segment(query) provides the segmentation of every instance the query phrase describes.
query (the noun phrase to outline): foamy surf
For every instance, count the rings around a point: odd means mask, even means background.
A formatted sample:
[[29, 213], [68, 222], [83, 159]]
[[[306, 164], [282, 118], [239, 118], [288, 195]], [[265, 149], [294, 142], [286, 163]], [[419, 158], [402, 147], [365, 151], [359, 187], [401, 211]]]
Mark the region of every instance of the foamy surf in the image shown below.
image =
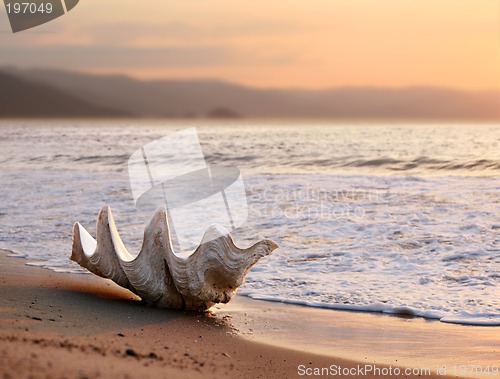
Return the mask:
[[[200, 141], [212, 163], [237, 164], [243, 173], [249, 206], [249, 217], [242, 229], [233, 233], [235, 241], [243, 247], [265, 237], [274, 238], [281, 248], [251, 270], [239, 293], [253, 298], [322, 308], [380, 313], [440, 320], [444, 322], [477, 325], [500, 325], [500, 242], [498, 217], [500, 210], [499, 152], [494, 145], [499, 138], [498, 129], [490, 125], [434, 126], [391, 125], [387, 126], [333, 125], [255, 125], [250, 122], [246, 127], [213, 125], [199, 128]], [[98, 125], [3, 127], [1, 180], [4, 184], [0, 206], [0, 247], [22, 254], [31, 264], [62, 272], [81, 273], [67, 258], [71, 243], [71, 229], [76, 218], [91, 231], [95, 224], [95, 210], [106, 204], [113, 207], [124, 241], [131, 251], [139, 252], [144, 226], [152, 215], [139, 213], [135, 208], [130, 192], [124, 157], [144, 143], [178, 129], [177, 125], [133, 125], [127, 127]], [[91, 157], [81, 138], [96, 140]], [[410, 127], [413, 134], [411, 139], [406, 138]], [[468, 151], [468, 156], [460, 156], [460, 151]]]

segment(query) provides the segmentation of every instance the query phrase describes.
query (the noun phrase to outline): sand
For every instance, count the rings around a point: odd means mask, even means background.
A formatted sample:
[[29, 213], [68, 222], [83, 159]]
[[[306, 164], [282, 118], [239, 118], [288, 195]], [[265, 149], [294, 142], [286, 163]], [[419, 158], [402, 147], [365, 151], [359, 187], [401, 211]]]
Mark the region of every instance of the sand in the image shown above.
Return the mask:
[[[4, 378], [42, 377], [93, 378], [284, 378], [307, 377], [356, 377], [431, 378], [444, 376], [455, 377], [455, 369], [460, 376], [478, 377], [470, 367], [460, 373], [460, 365], [480, 364], [482, 368], [500, 364], [500, 328], [464, 326], [370, 314], [312, 309], [249, 299], [238, 296], [229, 304], [216, 306], [211, 313], [204, 314], [156, 309], [145, 306], [134, 295], [110, 282], [92, 275], [65, 274], [26, 265], [24, 259], [8, 257], [6, 252], [0, 252], [0, 372]], [[405, 367], [418, 369], [408, 376]], [[500, 377], [483, 373], [482, 378]]]

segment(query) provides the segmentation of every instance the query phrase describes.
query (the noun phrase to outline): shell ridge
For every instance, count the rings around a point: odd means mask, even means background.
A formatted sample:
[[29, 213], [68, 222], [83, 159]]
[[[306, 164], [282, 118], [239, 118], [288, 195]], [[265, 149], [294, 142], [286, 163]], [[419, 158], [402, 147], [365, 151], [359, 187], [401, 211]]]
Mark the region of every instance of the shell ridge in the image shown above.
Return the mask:
[[238, 287], [242, 284], [249, 269], [261, 258], [271, 253], [277, 246], [273, 241], [263, 240], [246, 249], [241, 249], [236, 246], [230, 234], [218, 226], [212, 226], [207, 229], [201, 243], [191, 255], [187, 257], [176, 254], [172, 244], [166, 208], [158, 208], [145, 228], [142, 247], [138, 255], [134, 257], [126, 248], [118, 232], [110, 207], [105, 205], [99, 212], [96, 229], [95, 251], [89, 255], [88, 251], [93, 246], [92, 239], [82, 240], [82, 234], [87, 231], [76, 222], [73, 228], [73, 242], [71, 259], [95, 274], [110, 279], [119, 285], [129, 289], [147, 302], [160, 307], [195, 310], [205, 310], [220, 302], [227, 303], [234, 295]]

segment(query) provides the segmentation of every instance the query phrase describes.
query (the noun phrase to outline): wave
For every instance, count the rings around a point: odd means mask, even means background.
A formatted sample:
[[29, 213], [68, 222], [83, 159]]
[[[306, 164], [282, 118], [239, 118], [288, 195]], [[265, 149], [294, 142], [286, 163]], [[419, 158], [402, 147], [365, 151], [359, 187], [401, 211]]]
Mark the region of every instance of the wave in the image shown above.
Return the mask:
[[477, 173], [483, 171], [491, 173], [491, 172], [500, 171], [500, 161], [496, 160], [481, 158], [467, 160], [453, 159], [442, 159], [425, 156], [421, 156], [414, 158], [404, 159], [387, 156], [377, 157], [341, 156], [332, 158], [328, 157], [288, 156], [287, 157], [270, 155], [265, 157], [265, 162], [263, 162], [262, 157], [255, 155], [243, 155], [239, 157], [223, 157], [222, 154], [211, 154], [206, 157], [207, 162], [212, 163], [240, 165], [248, 166], [252, 168], [263, 168], [260, 166], [272, 167], [276, 166], [281, 168], [281, 172], [288, 167], [293, 169], [292, 172], [297, 172], [297, 168], [301, 171], [308, 172], [314, 171], [315, 168], [322, 169], [340, 169], [379, 170], [389, 172], [414, 172], [423, 173], [427, 172], [431, 173], [436, 172], [472, 172]]
[[85, 164], [90, 164], [99, 166], [118, 165], [125, 165], [129, 158], [128, 154], [92, 155], [73, 156], [68, 154], [55, 154], [53, 155], [44, 155], [29, 157], [24, 161], [29, 165], [34, 164], [38, 165], [43, 164], [53, 164], [58, 166], [62, 165], [65, 166], [69, 166]]
[[[342, 158], [334, 159], [319, 159], [308, 162], [303, 162], [302, 166], [306, 166], [310, 164], [321, 167], [363, 168], [367, 168], [384, 169], [392, 171], [406, 171], [419, 170], [435, 172], [436, 171], [483, 171], [500, 170], [500, 161], [485, 159], [479, 159], [467, 161], [446, 160], [427, 157], [424, 156], [409, 160], [397, 159], [389, 157], [347, 160]], [[296, 166], [297, 162], [292, 163]]]
[[117, 155], [98, 155], [82, 156], [74, 158], [73, 159], [74, 162], [99, 163], [108, 164], [122, 164], [123, 162], [127, 162], [130, 156], [129, 154], [119, 154]]
[[226, 164], [261, 169], [265, 168], [280, 167], [281, 172], [286, 171], [287, 166], [293, 172], [310, 172], [316, 169], [323, 170], [350, 170], [354, 169], [365, 170], [378, 170], [388, 172], [397, 172], [436, 173], [441, 172], [460, 173], [476, 173], [484, 171], [490, 173], [500, 170], [500, 161], [482, 158], [467, 160], [442, 159], [423, 156], [407, 159], [401, 159], [387, 156], [379, 157], [369, 157], [363, 158], [351, 156], [341, 156], [333, 158], [327, 157], [289, 156], [285, 157], [268, 155], [263, 163], [263, 157], [255, 155], [229, 156], [225, 157], [221, 154], [212, 153], [206, 155], [206, 162], [211, 163]]
[[[206, 163], [228, 165], [263, 170], [279, 167], [280, 174], [289, 170], [294, 173], [308, 173], [316, 171], [321, 172], [335, 170], [359, 170], [360, 172], [377, 170], [381, 172], [392, 173], [401, 172], [422, 174], [429, 173], [446, 173], [475, 174], [481, 173], [497, 175], [500, 170], [500, 161], [486, 158], [468, 159], [446, 159], [423, 156], [419, 156], [414, 158], [404, 159], [388, 156], [379, 157], [339, 156], [334, 158], [322, 156], [316, 157], [292, 155], [287, 157], [270, 155], [262, 156], [249, 154], [237, 156], [233, 155], [224, 156], [218, 153], [206, 154]], [[58, 153], [51, 155], [39, 155], [31, 156], [21, 161], [30, 166], [39, 165], [80, 168], [81, 165], [90, 165], [97, 167], [109, 168], [109, 166], [119, 167], [126, 170], [129, 154], [110, 154], [76, 155]], [[8, 165], [14, 158], [7, 158], [1, 162]]]
[[292, 299], [286, 299], [270, 296], [265, 296], [239, 291], [240, 295], [249, 297], [256, 300], [266, 301], [317, 308], [344, 311], [378, 313], [407, 318], [418, 317], [431, 320], [437, 320], [446, 323], [481, 326], [500, 326], [500, 317], [496, 314], [479, 313], [475, 314], [463, 311], [458, 314], [447, 314], [441, 311], [427, 310], [420, 310], [406, 306], [395, 306], [379, 302], [363, 305], [357, 304], [312, 302]]

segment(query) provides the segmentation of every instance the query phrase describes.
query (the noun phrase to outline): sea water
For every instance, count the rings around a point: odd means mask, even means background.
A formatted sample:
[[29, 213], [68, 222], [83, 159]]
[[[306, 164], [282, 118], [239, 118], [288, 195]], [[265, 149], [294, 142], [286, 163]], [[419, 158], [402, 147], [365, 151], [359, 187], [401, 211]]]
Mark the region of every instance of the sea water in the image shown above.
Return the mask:
[[132, 253], [139, 252], [144, 227], [150, 216], [136, 209], [130, 188], [127, 164], [129, 156], [145, 144], [176, 131], [195, 126], [208, 163], [239, 166], [243, 177], [249, 209], [248, 220], [232, 234], [238, 246], [247, 246], [263, 238], [272, 238], [280, 248], [252, 268], [239, 292], [252, 298], [318, 307], [411, 315], [465, 324], [500, 325], [500, 127], [498, 123], [465, 124], [369, 123], [346, 123], [327, 121], [258, 121], [246, 120], [224, 121], [5, 121], [0, 121], [0, 247], [26, 258], [29, 264], [64, 272], [83, 273], [82, 268], [70, 261], [72, 224], [78, 220], [93, 234], [98, 211], [105, 204], [111, 205], [121, 237]]

